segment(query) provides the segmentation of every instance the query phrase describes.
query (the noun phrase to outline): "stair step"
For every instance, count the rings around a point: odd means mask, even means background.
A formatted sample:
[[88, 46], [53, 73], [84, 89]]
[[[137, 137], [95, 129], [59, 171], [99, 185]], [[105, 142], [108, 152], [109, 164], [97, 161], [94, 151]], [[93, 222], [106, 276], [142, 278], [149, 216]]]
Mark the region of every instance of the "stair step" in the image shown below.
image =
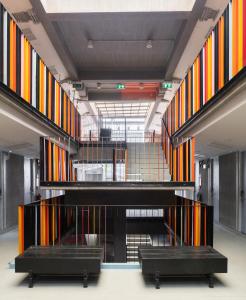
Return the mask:
[[145, 245], [149, 245], [152, 243], [149, 241], [136, 242], [132, 241], [128, 241], [127, 240], [126, 245], [134, 246], [132, 245], [140, 245], [138, 246]]
[[137, 240], [135, 241], [141, 240], [139, 241], [144, 240], [150, 240], [150, 237], [132, 237], [128, 236], [127, 239], [128, 240]]
[[127, 261], [138, 261], [138, 257], [136, 256], [129, 256], [131, 257], [127, 257]]

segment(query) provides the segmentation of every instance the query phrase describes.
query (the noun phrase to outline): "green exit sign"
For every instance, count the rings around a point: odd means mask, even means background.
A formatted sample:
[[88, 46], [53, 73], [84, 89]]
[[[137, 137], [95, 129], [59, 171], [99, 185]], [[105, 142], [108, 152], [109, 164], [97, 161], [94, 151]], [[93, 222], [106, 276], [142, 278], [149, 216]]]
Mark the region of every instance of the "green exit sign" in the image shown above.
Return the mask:
[[116, 88], [119, 89], [125, 89], [125, 85], [120, 83], [116, 85]]
[[172, 82], [165, 82], [163, 83], [162, 84], [162, 88], [167, 89], [168, 89], [173, 87]]
[[72, 85], [74, 89], [81, 90], [83, 89], [83, 83], [79, 82], [74, 82]]

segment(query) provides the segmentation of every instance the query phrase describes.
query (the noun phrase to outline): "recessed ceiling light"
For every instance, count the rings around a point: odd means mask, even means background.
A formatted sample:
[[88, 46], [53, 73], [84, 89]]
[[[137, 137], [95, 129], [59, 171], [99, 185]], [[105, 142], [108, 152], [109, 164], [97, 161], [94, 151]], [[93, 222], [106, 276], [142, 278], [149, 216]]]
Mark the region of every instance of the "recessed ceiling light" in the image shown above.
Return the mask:
[[152, 47], [152, 40], [148, 40], [146, 44], [146, 48], [149, 49], [153, 48]]
[[92, 40], [88, 40], [88, 45], [86, 46], [90, 49], [93, 49], [94, 47]]

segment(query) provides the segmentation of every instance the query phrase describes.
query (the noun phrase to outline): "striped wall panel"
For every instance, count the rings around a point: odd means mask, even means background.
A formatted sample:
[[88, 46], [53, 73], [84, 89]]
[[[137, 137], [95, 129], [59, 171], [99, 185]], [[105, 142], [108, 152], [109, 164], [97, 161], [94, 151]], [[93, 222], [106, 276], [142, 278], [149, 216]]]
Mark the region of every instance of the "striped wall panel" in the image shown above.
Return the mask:
[[170, 137], [163, 123], [162, 130], [162, 146], [166, 161], [169, 167], [169, 171], [172, 179], [172, 181], [185, 182], [194, 182], [195, 180], [195, 140], [196, 139], [192, 138], [181, 144], [175, 147], [173, 145]]
[[77, 181], [77, 169], [73, 168], [72, 161], [69, 156], [69, 152], [59, 146], [55, 143], [50, 140], [45, 138], [41, 138], [41, 143], [40, 160], [41, 164], [40, 168], [41, 172], [41, 181], [48, 182], [56, 182]]
[[72, 137], [78, 139], [80, 135], [80, 120], [78, 111], [66, 93], [56, 80], [37, 53], [5, 9], [0, 3], [0, 81], [7, 86], [19, 96], [45, 116]]
[[211, 234], [207, 222], [207, 218], [210, 211], [208, 211], [208, 206], [195, 201], [192, 201], [181, 197], [178, 201], [182, 203], [179, 205], [174, 205], [164, 209], [164, 217], [165, 221], [168, 226], [168, 231], [167, 229], [169, 243], [173, 246], [177, 246], [178, 244], [186, 246], [195, 246], [208, 245], [210, 240], [209, 235]]
[[231, 0], [214, 29], [209, 36], [202, 49], [192, 65], [167, 109], [164, 116], [164, 120], [170, 136], [174, 133], [209, 101], [213, 98], [214, 95], [244, 67], [246, 66], [246, 0]]

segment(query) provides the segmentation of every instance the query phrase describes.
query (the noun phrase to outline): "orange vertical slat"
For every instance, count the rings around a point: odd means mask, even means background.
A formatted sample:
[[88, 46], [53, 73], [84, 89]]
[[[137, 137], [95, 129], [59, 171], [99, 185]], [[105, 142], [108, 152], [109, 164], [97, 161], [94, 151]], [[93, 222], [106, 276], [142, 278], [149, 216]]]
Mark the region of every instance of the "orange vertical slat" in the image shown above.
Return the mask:
[[179, 147], [179, 170], [180, 168], [179, 181], [181, 181], [182, 183], [183, 179], [184, 163], [183, 156], [183, 145], [182, 143]]
[[16, 24], [17, 23], [13, 22], [13, 87], [12, 87], [15, 92], [16, 92], [16, 66], [17, 68], [16, 63], [17, 63], [16, 60], [17, 49], [16, 48]]
[[19, 205], [18, 208], [18, 250], [19, 254], [22, 254], [24, 251], [24, 205]]
[[42, 62], [40, 59], [39, 68], [40, 72], [39, 77], [39, 100], [40, 102], [39, 109], [41, 113], [44, 113], [44, 67]]
[[242, 69], [243, 65], [243, 1], [246, 3], [245, 0], [239, 0], [238, 1], [238, 70], [236, 71], [240, 71]]

